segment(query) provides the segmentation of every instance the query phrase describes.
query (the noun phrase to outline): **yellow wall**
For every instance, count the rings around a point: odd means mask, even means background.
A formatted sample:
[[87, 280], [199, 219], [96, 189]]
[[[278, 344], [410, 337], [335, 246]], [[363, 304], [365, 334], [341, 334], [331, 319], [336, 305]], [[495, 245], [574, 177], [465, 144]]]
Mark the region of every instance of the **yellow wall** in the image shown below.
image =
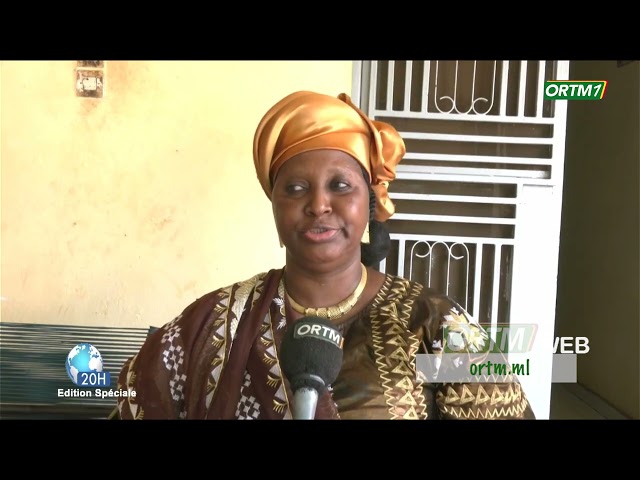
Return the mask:
[[309, 89], [333, 95], [351, 91], [352, 62], [106, 62], [105, 98], [93, 99], [75, 97], [75, 62], [0, 62], [2, 238], [2, 321], [140, 327], [165, 324], [196, 298], [216, 288], [284, 264], [284, 250], [280, 249], [269, 202], [256, 180], [252, 157], [252, 136], [261, 117], [273, 103], [294, 90]]
[[638, 271], [639, 259], [639, 218], [638, 180], [640, 176], [640, 61], [618, 67], [616, 61], [571, 61], [571, 78], [578, 80], [588, 79], [609, 80], [604, 100], [596, 102], [569, 102], [568, 109], [566, 153], [556, 323], [556, 336], [586, 336], [591, 341], [589, 354], [578, 355], [577, 371], [579, 383], [631, 418], [640, 419], [640, 374], [640, 328]]

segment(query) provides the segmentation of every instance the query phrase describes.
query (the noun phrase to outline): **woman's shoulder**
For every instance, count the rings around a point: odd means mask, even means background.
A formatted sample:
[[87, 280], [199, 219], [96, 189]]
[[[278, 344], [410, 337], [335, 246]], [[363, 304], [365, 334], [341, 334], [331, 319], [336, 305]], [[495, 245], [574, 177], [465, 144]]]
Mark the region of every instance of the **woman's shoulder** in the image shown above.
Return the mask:
[[403, 303], [410, 302], [413, 312], [414, 321], [443, 323], [447, 322], [460, 323], [475, 323], [474, 319], [460, 302], [446, 293], [428, 286], [423, 283], [400, 276], [388, 273], [384, 287], [388, 298], [394, 298]]
[[460, 310], [466, 312], [466, 310], [457, 300], [440, 290], [428, 286], [418, 281], [409, 279], [405, 277], [392, 274], [386, 274], [386, 279], [383, 288], [389, 293], [397, 297], [414, 297], [416, 301], [429, 303], [433, 308], [442, 311], [448, 311], [452, 309]]

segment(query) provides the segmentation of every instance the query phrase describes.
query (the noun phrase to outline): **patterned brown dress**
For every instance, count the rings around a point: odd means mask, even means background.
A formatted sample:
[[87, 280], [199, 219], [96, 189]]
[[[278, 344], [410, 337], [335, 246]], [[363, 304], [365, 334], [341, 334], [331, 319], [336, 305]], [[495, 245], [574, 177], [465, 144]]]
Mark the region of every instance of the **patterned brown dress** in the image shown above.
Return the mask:
[[[118, 387], [136, 392], [135, 396], [119, 398], [118, 409], [120, 419], [290, 419], [292, 392], [280, 369], [279, 349], [287, 324], [284, 299], [283, 270], [279, 268], [206, 294], [190, 305], [176, 318], [152, 334], [137, 354], [126, 362], [118, 380]], [[406, 279], [387, 274], [383, 286], [370, 304], [357, 315], [338, 324], [345, 338], [343, 365], [337, 380], [318, 400], [316, 419], [510, 419], [535, 418], [518, 380], [495, 383], [429, 383], [416, 372], [416, 354], [441, 352], [443, 324], [452, 329], [459, 325], [475, 335], [468, 336], [472, 348], [474, 340], [487, 340], [487, 333], [453, 300]]]

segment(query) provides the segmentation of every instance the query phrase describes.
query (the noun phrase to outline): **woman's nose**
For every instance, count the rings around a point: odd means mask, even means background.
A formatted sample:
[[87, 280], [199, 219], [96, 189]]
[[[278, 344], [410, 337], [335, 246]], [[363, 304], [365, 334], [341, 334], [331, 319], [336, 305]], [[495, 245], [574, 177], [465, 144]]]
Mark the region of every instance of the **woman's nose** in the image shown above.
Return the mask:
[[310, 191], [306, 208], [306, 213], [318, 217], [331, 212], [331, 198], [329, 194], [323, 189], [314, 189]]

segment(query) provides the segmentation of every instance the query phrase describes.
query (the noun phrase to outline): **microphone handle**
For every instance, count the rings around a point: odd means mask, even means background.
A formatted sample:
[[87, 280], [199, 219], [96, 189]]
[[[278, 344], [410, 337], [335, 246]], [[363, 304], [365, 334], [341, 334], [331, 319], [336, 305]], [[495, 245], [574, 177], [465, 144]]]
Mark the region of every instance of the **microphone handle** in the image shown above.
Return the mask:
[[292, 408], [292, 413], [293, 419], [302, 420], [314, 420], [318, 398], [318, 391], [310, 387], [302, 387], [295, 391]]

